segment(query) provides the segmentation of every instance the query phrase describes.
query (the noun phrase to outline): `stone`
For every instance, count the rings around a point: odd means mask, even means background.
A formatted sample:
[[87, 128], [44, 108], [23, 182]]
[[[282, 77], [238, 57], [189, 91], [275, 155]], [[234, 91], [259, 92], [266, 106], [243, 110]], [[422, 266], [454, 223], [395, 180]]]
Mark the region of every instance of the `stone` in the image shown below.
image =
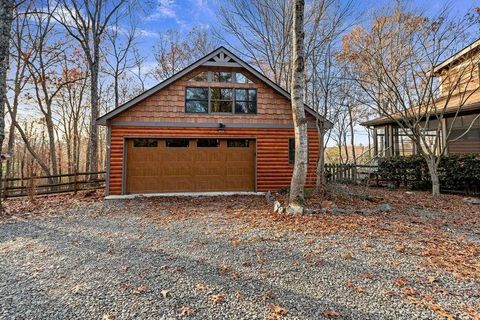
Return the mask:
[[276, 201], [275, 201], [273, 205], [273, 210], [274, 212], [278, 212], [278, 211], [281, 206], [280, 202]]
[[335, 214], [348, 214], [349, 212], [348, 210], [336, 207], [332, 208], [332, 213]]
[[286, 213], [289, 214], [303, 214], [304, 210], [305, 209], [301, 206], [297, 205], [289, 205], [286, 210]]
[[391, 205], [387, 203], [382, 203], [384, 204], [380, 204], [376, 207], [376, 211], [379, 212], [388, 212], [392, 210], [392, 209]]
[[468, 204], [475, 205], [480, 205], [480, 198], [468, 197], [464, 198], [463, 197], [463, 201]]
[[279, 214], [283, 214], [285, 212], [285, 208], [281, 206], [278, 208], [277, 214], [278, 213]]
[[270, 203], [274, 203], [275, 201], [275, 200], [270, 191], [268, 191], [265, 195], [265, 197], [267, 201], [268, 202]]

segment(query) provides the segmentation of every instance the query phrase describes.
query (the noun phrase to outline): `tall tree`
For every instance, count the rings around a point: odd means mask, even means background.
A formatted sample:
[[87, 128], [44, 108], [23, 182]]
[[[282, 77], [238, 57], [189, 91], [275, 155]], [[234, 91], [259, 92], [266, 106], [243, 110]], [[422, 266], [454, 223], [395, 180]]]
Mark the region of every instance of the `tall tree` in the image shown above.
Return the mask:
[[[101, 60], [100, 49], [101, 43], [104, 38], [105, 32], [111, 21], [115, 16], [124, 14], [128, 8], [132, 6], [131, 1], [123, 0], [60, 0], [61, 8], [52, 14], [63, 26], [70, 36], [77, 40], [85, 55], [89, 67], [90, 85], [90, 123], [88, 165], [89, 171], [94, 172], [98, 172], [98, 129], [95, 122], [99, 115], [99, 84], [100, 58]], [[92, 174], [90, 178], [95, 179], [96, 175]]]
[[[10, 45], [10, 39], [13, 16], [13, 12], [15, 4], [15, 0], [1, 0], [0, 3], [0, 154], [2, 149], [5, 135], [5, 111], [7, 84], [7, 75], [9, 63]], [[1, 157], [0, 159], [0, 168], [3, 168]], [[0, 178], [1, 180], [3, 170], [0, 170]]]
[[305, 115], [304, 102], [304, 88], [305, 84], [304, 80], [305, 64], [304, 39], [305, 39], [304, 16], [304, 12], [305, 0], [295, 0], [293, 11], [293, 50], [292, 81], [291, 85], [292, 91], [292, 96], [291, 100], [295, 137], [295, 153], [294, 166], [290, 189], [289, 205], [287, 211], [294, 213], [302, 213], [304, 204], [304, 189], [306, 180], [308, 165], [308, 146], [307, 123]]

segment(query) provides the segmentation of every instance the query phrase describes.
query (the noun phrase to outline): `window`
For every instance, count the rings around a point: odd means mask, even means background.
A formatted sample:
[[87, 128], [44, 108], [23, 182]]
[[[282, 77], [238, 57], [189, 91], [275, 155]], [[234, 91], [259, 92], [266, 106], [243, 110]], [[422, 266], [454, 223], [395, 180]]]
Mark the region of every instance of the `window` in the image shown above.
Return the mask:
[[246, 84], [253, 83], [251, 80], [246, 77], [243, 73], [238, 73], [238, 71], [235, 75], [235, 82], [238, 83]]
[[201, 148], [218, 147], [219, 145], [219, 140], [217, 139], [198, 139], [197, 142], [197, 147]]
[[235, 89], [235, 113], [243, 114], [256, 113], [257, 109], [257, 93], [256, 89]]
[[178, 148], [187, 147], [189, 146], [189, 140], [187, 139], [180, 139], [176, 138], [174, 139], [166, 139], [166, 147]]
[[295, 160], [295, 139], [293, 138], [289, 138], [288, 155], [289, 157], [288, 161], [290, 165], [293, 165]]
[[210, 95], [211, 103], [211, 107], [210, 111], [213, 113], [219, 113], [221, 112], [232, 113], [233, 99], [233, 90], [225, 88], [210, 88], [211, 96]]
[[187, 87], [186, 90], [185, 111], [188, 113], [208, 113], [208, 88], [192, 87]]
[[134, 147], [157, 147], [158, 145], [158, 140], [156, 139], [144, 138], [140, 138], [138, 139], [134, 139], [133, 142]]
[[212, 81], [214, 82], [218, 82], [229, 83], [233, 82], [233, 73], [231, 72], [213, 72]]
[[249, 140], [245, 139], [231, 139], [227, 140], [227, 147], [238, 148], [248, 148], [249, 146]]
[[208, 72], [206, 71], [199, 73], [187, 81], [205, 82], [208, 82]]

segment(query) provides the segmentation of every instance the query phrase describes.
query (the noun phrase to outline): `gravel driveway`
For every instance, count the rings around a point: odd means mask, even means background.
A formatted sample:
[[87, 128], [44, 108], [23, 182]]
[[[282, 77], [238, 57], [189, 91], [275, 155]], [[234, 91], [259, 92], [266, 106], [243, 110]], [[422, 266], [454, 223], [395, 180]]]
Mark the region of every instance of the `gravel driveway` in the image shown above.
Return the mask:
[[[259, 210], [264, 199], [256, 200], [238, 198], [175, 199], [112, 201], [99, 201], [84, 203], [47, 217], [0, 224], [0, 319], [323, 319], [437, 319], [444, 312], [461, 319], [473, 319], [472, 312], [480, 307], [480, 283], [474, 280], [458, 280], [451, 273], [430, 269], [420, 257], [400, 253], [397, 244], [339, 232], [322, 236], [314, 236], [300, 232], [266, 227], [264, 223], [248, 221], [249, 212]], [[226, 211], [245, 214], [246, 219], [232, 218]]]

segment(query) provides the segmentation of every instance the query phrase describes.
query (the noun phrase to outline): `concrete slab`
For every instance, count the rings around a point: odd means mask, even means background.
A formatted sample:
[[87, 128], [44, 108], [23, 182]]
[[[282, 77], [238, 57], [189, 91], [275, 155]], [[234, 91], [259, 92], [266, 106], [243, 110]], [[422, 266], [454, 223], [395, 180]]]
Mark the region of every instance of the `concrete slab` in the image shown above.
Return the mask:
[[261, 196], [265, 195], [265, 192], [185, 192], [183, 193], [153, 193], [139, 194], [117, 195], [110, 195], [105, 197], [106, 200], [118, 200], [131, 199], [145, 197], [204, 197], [227, 196], [239, 195], [250, 196], [248, 195], [257, 196]]

